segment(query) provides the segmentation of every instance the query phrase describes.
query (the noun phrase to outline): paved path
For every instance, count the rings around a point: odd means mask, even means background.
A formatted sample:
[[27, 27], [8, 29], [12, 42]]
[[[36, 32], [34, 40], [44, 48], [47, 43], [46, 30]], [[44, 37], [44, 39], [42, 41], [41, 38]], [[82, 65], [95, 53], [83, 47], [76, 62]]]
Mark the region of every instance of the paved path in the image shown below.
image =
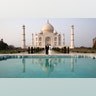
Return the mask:
[[[63, 55], [61, 56], [65, 55], [78, 56], [78, 55], [87, 56], [94, 58], [96, 58], [96, 53], [68, 53], [70, 54], [65, 53], [67, 54], [56, 52], [53, 50], [49, 50], [49, 55], [57, 55], [55, 56], [59, 55], [57, 56], [61, 55], [59, 56]], [[22, 55], [20, 56], [24, 55], [33, 56], [31, 55], [36, 56], [42, 56], [40, 55], [45, 56], [46, 56], [45, 49], [44, 51], [37, 53], [32, 54], [28, 54], [28, 52], [21, 53], [9, 54], [0, 54], [0, 57], [10, 55], [8, 56], [12, 55], [10, 56], [15, 55], [15, 56], [18, 55], [16, 56], [20, 55], [18, 56]]]
[[[96, 53], [71, 53], [67, 54], [66, 52], [66, 54], [57, 52], [53, 50], [49, 50], [49, 55], [73, 55], [71, 56], [77, 55], [75, 56], [81, 55], [88, 56], [93, 58], [94, 56], [96, 59]], [[43, 51], [39, 53], [35, 53], [35, 54], [42, 55], [46, 55], [45, 49], [44, 51]]]
[[[50, 55], [61, 54], [59, 53], [58, 53], [53, 50], [49, 50], [49, 55]], [[41, 51], [43, 52], [39, 52], [39, 54], [46, 54], [45, 50]], [[38, 54], [38, 53], [37, 52], [37, 54]]]

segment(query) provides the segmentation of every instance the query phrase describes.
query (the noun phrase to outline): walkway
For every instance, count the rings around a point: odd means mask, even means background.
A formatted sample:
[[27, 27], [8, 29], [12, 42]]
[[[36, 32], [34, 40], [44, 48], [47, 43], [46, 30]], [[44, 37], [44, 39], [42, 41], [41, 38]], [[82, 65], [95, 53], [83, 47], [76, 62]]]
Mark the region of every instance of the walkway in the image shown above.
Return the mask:
[[[47, 55], [57, 55], [55, 56], [59, 55], [57, 56], [61, 55], [59, 56], [63, 55], [67, 55], [76, 56], [80, 55], [84, 56], [88, 56], [93, 58], [94, 56], [96, 59], [96, 53], [71, 53], [67, 54], [66, 52], [66, 54], [57, 52], [53, 50], [49, 50], [49, 54]], [[35, 55], [37, 54], [38, 55], [46, 55], [45, 50], [43, 51], [38, 53], [32, 54]]]
[[[49, 55], [53, 55], [60, 54], [60, 53], [56, 52], [53, 50], [49, 50]], [[43, 52], [36, 53], [39, 54], [46, 54], [45, 50], [41, 51]], [[63, 53], [61, 53], [61, 54], [62, 54]]]

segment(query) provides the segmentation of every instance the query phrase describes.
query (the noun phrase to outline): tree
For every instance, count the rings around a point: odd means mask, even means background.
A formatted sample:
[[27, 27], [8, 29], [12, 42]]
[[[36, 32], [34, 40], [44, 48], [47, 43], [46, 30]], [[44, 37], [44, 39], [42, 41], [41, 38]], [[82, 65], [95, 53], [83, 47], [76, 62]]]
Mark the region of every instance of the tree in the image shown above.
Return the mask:
[[12, 50], [10, 49], [14, 49], [16, 48], [12, 45], [10, 45], [9, 44], [8, 49]]
[[4, 50], [8, 49], [8, 44], [4, 42], [3, 41], [2, 39], [0, 42], [0, 50]]

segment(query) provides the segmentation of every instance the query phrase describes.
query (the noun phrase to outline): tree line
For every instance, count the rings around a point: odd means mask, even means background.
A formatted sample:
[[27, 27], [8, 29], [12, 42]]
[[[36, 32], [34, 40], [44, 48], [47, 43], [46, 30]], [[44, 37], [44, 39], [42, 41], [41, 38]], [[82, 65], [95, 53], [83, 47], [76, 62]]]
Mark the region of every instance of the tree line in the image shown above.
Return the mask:
[[8, 45], [7, 43], [3, 42], [3, 39], [1, 39], [0, 42], [0, 50], [5, 50], [12, 49], [16, 48], [12, 45]]

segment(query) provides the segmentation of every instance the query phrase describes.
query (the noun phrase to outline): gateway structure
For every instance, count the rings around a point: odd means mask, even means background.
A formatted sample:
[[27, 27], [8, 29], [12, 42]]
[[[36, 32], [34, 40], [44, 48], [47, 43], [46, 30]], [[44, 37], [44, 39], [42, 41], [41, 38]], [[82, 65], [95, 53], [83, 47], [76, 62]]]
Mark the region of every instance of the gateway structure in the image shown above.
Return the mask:
[[[66, 46], [65, 45], [65, 38], [64, 34], [59, 34], [59, 33], [55, 31], [54, 27], [49, 23], [49, 21], [47, 21], [47, 23], [42, 27], [41, 32], [38, 32], [38, 34], [33, 34], [32, 32], [32, 45], [30, 46], [35, 47], [45, 48], [46, 45], [53, 47], [51, 48], [56, 47], [60, 47], [58, 48]], [[70, 48], [74, 48], [74, 27], [72, 24], [71, 29], [71, 37], [70, 44]], [[22, 39], [23, 37], [22, 42], [22, 47], [23, 49], [26, 48], [25, 44], [26, 46], [25, 41], [25, 25], [23, 25], [23, 35]]]

